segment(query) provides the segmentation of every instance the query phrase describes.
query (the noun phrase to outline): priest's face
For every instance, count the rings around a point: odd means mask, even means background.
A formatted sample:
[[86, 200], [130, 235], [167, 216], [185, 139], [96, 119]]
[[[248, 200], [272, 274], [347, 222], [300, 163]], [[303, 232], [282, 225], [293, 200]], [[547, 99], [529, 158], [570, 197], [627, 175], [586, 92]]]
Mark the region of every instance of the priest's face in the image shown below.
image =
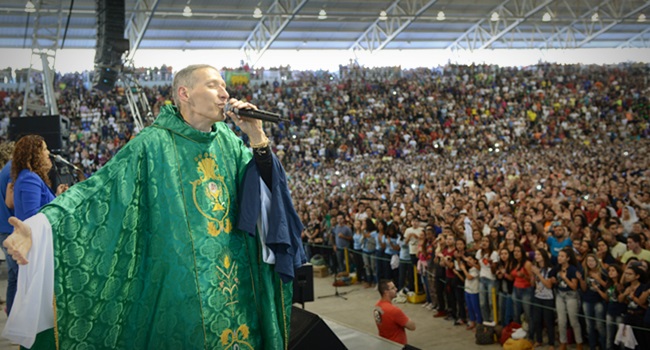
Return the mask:
[[203, 68], [195, 71], [192, 76], [193, 80], [193, 85], [187, 88], [188, 102], [189, 112], [197, 117], [203, 119], [207, 119], [213, 122], [224, 121], [224, 116], [223, 109], [230, 96], [226, 89], [226, 84], [219, 72], [211, 68]]

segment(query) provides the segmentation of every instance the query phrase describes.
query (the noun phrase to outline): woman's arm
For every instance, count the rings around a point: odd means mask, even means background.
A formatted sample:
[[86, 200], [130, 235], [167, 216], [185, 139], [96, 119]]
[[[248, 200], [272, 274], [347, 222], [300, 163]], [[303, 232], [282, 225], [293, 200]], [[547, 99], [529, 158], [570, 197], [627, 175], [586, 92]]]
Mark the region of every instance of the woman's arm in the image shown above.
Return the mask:
[[581, 275], [577, 273], [576, 276], [579, 283], [579, 286], [582, 291], [585, 292], [588, 288], [586, 281], [586, 278], [582, 278], [582, 276]]
[[13, 183], [8, 183], [7, 185], [5, 197], [5, 204], [8, 208], [13, 210], [14, 208], [14, 187]]
[[573, 290], [577, 290], [578, 286], [578, 280], [577, 278], [573, 278], [569, 279], [565, 274], [564, 277], [563, 277], [569, 288], [570, 288]]
[[540, 272], [537, 276], [542, 284], [547, 288], [552, 289], [554, 283], [554, 279], [550, 277], [548, 278], [544, 278], [544, 276]]
[[17, 181], [14, 187], [14, 203], [20, 203], [21, 212], [16, 212], [16, 215], [19, 219], [24, 220], [36, 214], [45, 203], [41, 203], [41, 191], [44, 184], [42, 180], [37, 175], [32, 173], [27, 176], [22, 177], [19, 182]]
[[646, 289], [645, 291], [640, 294], [639, 298], [633, 299], [639, 306], [645, 309], [649, 308], [648, 307], [648, 297], [650, 294], [650, 289]]
[[608, 296], [606, 291], [605, 291], [600, 288], [595, 288], [598, 293], [602, 299], [606, 301], [608, 300]]
[[534, 275], [532, 272], [532, 264], [530, 261], [526, 261], [525, 265], [524, 263], [524, 268], [531, 284], [534, 284]]

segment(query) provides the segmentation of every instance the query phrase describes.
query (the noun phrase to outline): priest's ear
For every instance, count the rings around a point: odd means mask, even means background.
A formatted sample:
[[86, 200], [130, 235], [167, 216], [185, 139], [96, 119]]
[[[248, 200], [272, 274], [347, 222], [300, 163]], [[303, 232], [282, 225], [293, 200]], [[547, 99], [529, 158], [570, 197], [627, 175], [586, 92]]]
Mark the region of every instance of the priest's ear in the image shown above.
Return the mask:
[[178, 89], [177, 94], [179, 98], [180, 101], [186, 102], [189, 100], [190, 96], [189, 88], [185, 86], [179, 86]]

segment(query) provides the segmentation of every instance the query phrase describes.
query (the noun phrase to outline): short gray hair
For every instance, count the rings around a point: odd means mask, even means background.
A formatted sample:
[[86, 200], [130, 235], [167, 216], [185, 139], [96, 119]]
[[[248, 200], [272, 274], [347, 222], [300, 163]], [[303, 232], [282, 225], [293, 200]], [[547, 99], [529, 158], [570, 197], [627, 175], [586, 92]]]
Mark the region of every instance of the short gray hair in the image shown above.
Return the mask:
[[172, 87], [172, 98], [175, 104], [178, 106], [180, 101], [178, 94], [178, 88], [182, 86], [189, 87], [194, 87], [194, 81], [192, 78], [193, 73], [197, 70], [201, 69], [210, 68], [219, 71], [214, 67], [207, 64], [194, 64], [186, 67], [176, 73], [173, 80]]

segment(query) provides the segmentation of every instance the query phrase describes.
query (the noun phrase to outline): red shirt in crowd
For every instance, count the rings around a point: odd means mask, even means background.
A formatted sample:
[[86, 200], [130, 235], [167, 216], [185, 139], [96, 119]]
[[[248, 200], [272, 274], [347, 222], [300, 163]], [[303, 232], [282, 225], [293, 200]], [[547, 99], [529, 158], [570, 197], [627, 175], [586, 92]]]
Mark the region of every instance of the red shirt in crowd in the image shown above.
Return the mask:
[[380, 336], [401, 344], [407, 344], [407, 339], [405, 330], [405, 326], [409, 320], [409, 319], [400, 308], [396, 307], [390, 301], [379, 300], [376, 304], [373, 312], [375, 320]]

